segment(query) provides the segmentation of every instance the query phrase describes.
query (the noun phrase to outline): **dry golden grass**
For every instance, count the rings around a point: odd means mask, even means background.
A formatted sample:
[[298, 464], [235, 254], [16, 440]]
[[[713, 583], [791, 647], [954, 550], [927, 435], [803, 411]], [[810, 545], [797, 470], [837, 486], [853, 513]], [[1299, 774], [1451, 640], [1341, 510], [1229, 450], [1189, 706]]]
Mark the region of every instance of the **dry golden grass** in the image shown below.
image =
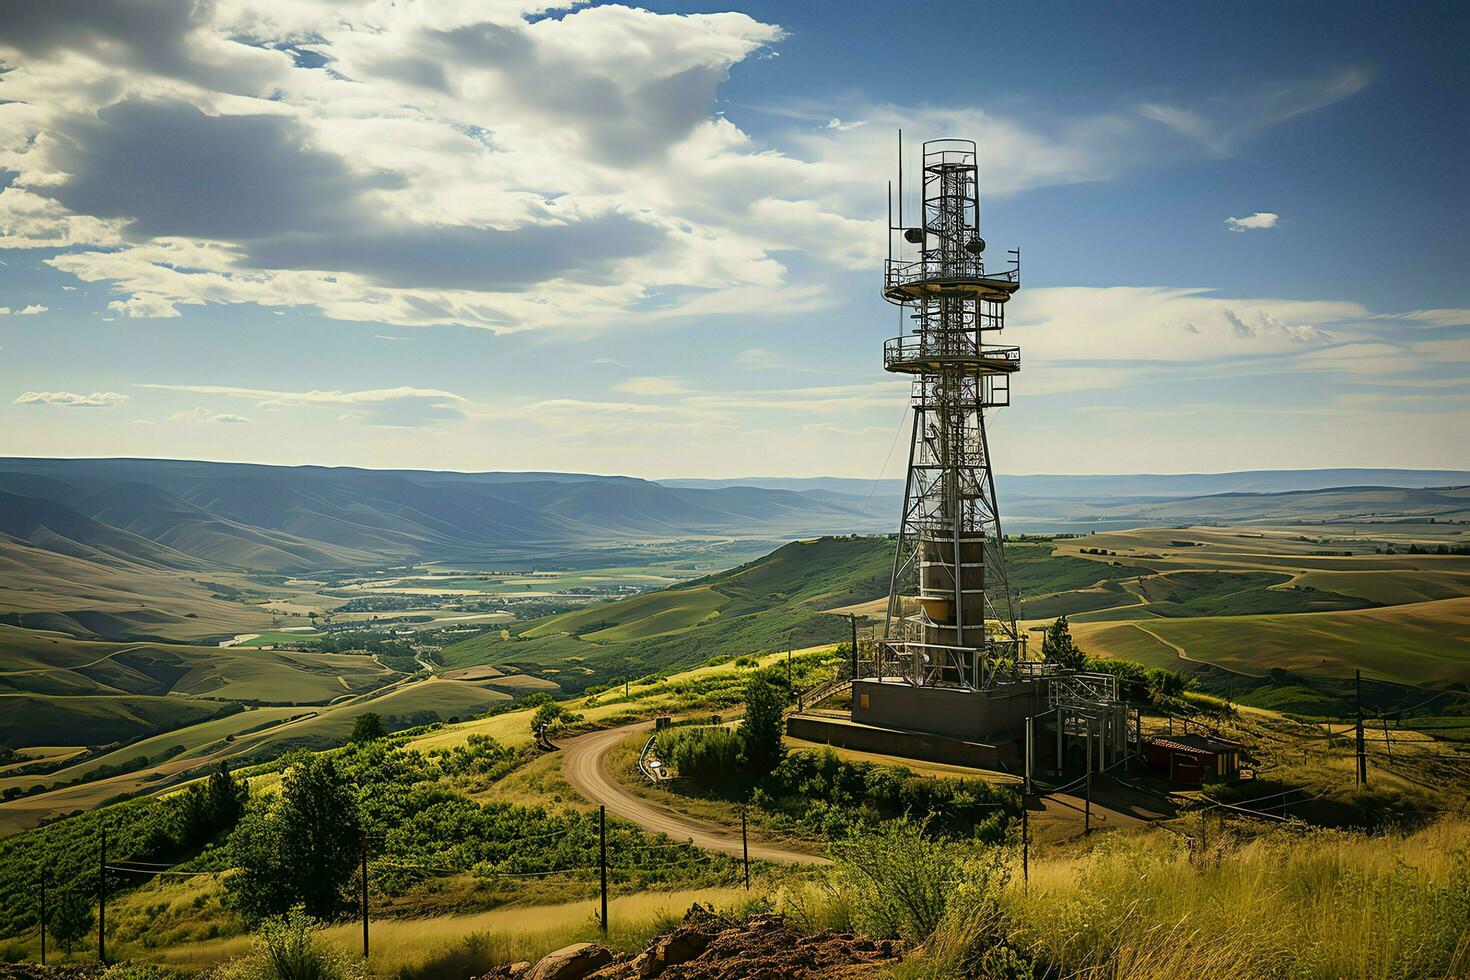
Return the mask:
[[[596, 921], [598, 902], [594, 899], [551, 905], [513, 905], [475, 914], [375, 920], [371, 922], [369, 971], [375, 976], [415, 978], [442, 977], [459, 979], [467, 973], [485, 972], [493, 964], [535, 959], [551, 950], [578, 941], [605, 941], [618, 948], [639, 949], [651, 936], [671, 925], [695, 902], [725, 909], [743, 906], [750, 901], [746, 892], [736, 889], [703, 889], [643, 893], [613, 898], [609, 903], [610, 934], [603, 940]], [[203, 939], [154, 950], [133, 946], [117, 948], [117, 954], [138, 961], [186, 969], [200, 969], [248, 953], [251, 937], [237, 935], [215, 939]], [[354, 955], [361, 952], [361, 926], [357, 921], [347, 921], [323, 929], [324, 940]]]
[[1033, 860], [1029, 890], [1013, 879], [1004, 900], [1010, 940], [1068, 975], [1158, 978], [1189, 976], [1406, 978], [1424, 976], [1465, 976], [1470, 969], [1470, 823], [1448, 819], [1408, 836], [1281, 830], [1245, 838], [1228, 833], [1217, 824], [1200, 821], [1188, 826], [1195, 844], [1162, 833], [1106, 838], [1081, 855], [1063, 854]]

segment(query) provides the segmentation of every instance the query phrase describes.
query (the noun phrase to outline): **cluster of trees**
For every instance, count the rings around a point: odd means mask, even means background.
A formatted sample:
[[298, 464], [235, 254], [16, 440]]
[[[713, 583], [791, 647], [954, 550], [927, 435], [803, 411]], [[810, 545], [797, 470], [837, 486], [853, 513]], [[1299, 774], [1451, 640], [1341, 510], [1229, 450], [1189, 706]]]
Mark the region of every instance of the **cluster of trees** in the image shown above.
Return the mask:
[[534, 707], [535, 709], [529, 724], [532, 733], [551, 735], [581, 720], [581, 716], [571, 711], [544, 692], [536, 692], [520, 700], [520, 708]]
[[[86, 939], [94, 927], [101, 831], [106, 828], [110, 858], [175, 862], [192, 859], [236, 827], [248, 803], [248, 786], [222, 763], [206, 779], [192, 783], [184, 791], [161, 799], [131, 801], [97, 810], [0, 840], [0, 935], [15, 935], [36, 926], [39, 911], [33, 897], [37, 882], [43, 875], [49, 884], [48, 935], [68, 954]], [[129, 887], [137, 881], [109, 876], [109, 888]]]
[[828, 749], [820, 753], [802, 752], [789, 756], [754, 788], [751, 802], [775, 818], [776, 824], [793, 826], [807, 833], [836, 840], [860, 829], [908, 816], [922, 825], [927, 833], [979, 839], [988, 842], [1000, 842], [1011, 820], [1020, 817], [1021, 799], [1015, 792], [974, 778], [941, 779], [921, 776], [899, 767], [845, 761]]
[[782, 736], [784, 729], [783, 712], [791, 697], [784, 667], [766, 669], [751, 675], [744, 684], [745, 717], [739, 728], [694, 728], [669, 730], [658, 742], [660, 756], [672, 764], [681, 775], [705, 786], [750, 786], [781, 765], [785, 752]]
[[168, 799], [160, 816], [154, 820], [144, 850], [149, 858], [175, 857], [195, 850], [234, 828], [244, 814], [249, 796], [248, 782], [234, 777], [223, 760], [205, 781], [193, 783], [181, 793]]
[[[478, 773], [507, 771], [517, 753], [484, 736], [459, 747], [429, 754], [398, 748], [381, 739], [353, 744], [331, 753], [301, 754], [284, 760], [279, 792], [252, 802], [225, 847], [222, 862], [238, 869], [224, 878], [230, 906], [253, 922], [284, 915], [297, 907], [316, 920], [329, 920], [351, 911], [360, 881], [357, 876], [366, 849], [372, 888], [392, 894], [423, 879], [412, 868], [460, 868], [472, 873], [532, 873], [571, 868], [595, 875], [598, 850], [597, 813], [578, 811], [558, 812], [496, 801], [477, 803], [456, 789], [450, 781]], [[608, 827], [608, 846], [637, 885], [705, 883], [727, 870], [719, 860], [692, 870], [662, 850], [647, 848], [648, 840], [636, 827], [617, 823]]]

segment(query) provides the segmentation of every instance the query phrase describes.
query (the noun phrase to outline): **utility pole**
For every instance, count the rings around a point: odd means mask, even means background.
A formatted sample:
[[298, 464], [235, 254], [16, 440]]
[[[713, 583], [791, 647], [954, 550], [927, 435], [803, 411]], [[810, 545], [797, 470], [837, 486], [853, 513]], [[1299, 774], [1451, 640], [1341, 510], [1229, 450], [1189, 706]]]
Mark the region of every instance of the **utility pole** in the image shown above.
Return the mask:
[[1084, 834], [1090, 834], [1090, 805], [1091, 797], [1092, 775], [1090, 767], [1086, 775], [1085, 808], [1085, 819]]
[[750, 879], [747, 830], [747, 808], [742, 805], [741, 810], [742, 854], [744, 877], [744, 888], [748, 891], [750, 887]]
[[788, 678], [788, 688], [794, 685], [793, 676], [792, 649], [789, 645], [788, 648], [787, 666]]
[[368, 840], [365, 832], [362, 838], [360, 877], [360, 897], [362, 936], [362, 958], [367, 961], [369, 955], [369, 917], [368, 894]]
[[858, 652], [856, 615], [850, 613], [851, 639], [851, 678], [854, 682], [858, 677]]
[[1029, 716], [1026, 718], [1025, 737], [1025, 750], [1026, 754], [1024, 770], [1025, 774], [1024, 791], [1023, 799], [1032, 793], [1032, 783], [1034, 754], [1033, 737], [1034, 730], [1033, 723], [1033, 717]]
[[1023, 796], [1022, 825], [1023, 847], [1023, 889], [1029, 889], [1029, 809]]
[[600, 863], [601, 901], [601, 930], [605, 937], [608, 931], [608, 889], [607, 866], [606, 827], [606, 805], [601, 805], [599, 812]]
[[1365, 744], [1361, 689], [1361, 670], [1355, 670], [1356, 701], [1356, 761], [1357, 785], [1364, 786], [1368, 783]]
[[104, 821], [101, 828], [101, 839], [99, 853], [98, 899], [99, 903], [98, 926], [98, 959], [101, 964], [106, 965], [105, 933], [106, 877], [106, 825]]
[[40, 962], [42, 966], [46, 966], [47, 946], [47, 924], [48, 914], [46, 884], [47, 872], [43, 869], [40, 874]]

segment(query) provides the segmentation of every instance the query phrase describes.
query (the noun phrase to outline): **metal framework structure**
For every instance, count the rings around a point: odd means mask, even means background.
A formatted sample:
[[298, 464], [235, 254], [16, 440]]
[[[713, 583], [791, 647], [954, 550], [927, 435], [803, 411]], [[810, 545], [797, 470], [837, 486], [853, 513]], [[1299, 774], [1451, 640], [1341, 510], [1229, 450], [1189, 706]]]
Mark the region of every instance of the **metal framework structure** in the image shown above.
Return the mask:
[[1016, 666], [1025, 660], [1025, 640], [1017, 626], [1014, 599], [1007, 582], [994, 478], [985, 427], [985, 411], [1009, 404], [1009, 379], [1020, 367], [1019, 349], [998, 344], [1006, 303], [1020, 286], [1019, 250], [1012, 250], [1006, 269], [988, 269], [979, 230], [979, 195], [975, 144], [969, 140], [939, 139], [923, 144], [922, 201], [918, 224], [906, 225], [903, 218], [902, 138], [900, 133], [898, 217], [893, 221], [890, 190], [889, 250], [882, 293], [900, 309], [901, 333], [884, 344], [884, 369], [912, 377], [912, 428], [905, 495], [883, 634], [875, 649], [876, 675], [903, 678], [913, 684], [984, 690], [1017, 677]]

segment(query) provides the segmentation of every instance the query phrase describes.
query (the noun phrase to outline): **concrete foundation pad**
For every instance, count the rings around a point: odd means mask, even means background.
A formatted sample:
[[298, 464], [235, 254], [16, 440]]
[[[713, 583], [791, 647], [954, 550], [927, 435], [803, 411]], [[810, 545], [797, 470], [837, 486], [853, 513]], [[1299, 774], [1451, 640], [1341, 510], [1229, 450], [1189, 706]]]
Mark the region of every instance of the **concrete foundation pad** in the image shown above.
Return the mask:
[[872, 753], [982, 769], [1016, 772], [1022, 758], [1014, 742], [999, 744], [970, 741], [924, 732], [875, 726], [828, 715], [798, 713], [787, 717], [787, 734], [804, 741], [843, 747]]
[[1023, 738], [1026, 718], [1045, 709], [1042, 686], [1033, 680], [1004, 684], [982, 691], [959, 688], [912, 685], [899, 679], [864, 678], [853, 683], [852, 720], [862, 724], [908, 732], [923, 732], [966, 742], [1001, 745]]

